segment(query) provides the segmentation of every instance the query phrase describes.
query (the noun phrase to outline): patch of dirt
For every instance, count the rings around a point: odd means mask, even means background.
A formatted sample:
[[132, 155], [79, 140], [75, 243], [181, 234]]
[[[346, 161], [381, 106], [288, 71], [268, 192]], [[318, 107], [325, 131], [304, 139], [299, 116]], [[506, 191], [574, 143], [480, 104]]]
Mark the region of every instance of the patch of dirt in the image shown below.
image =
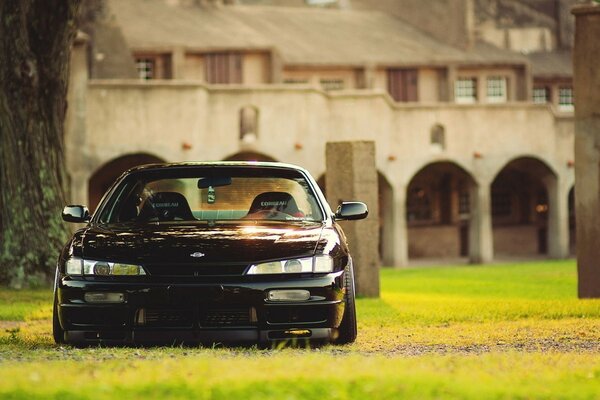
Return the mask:
[[389, 348], [358, 352], [359, 353], [376, 355], [377, 354], [382, 354], [393, 357], [398, 356], [418, 356], [430, 354], [442, 355], [459, 354], [469, 354], [478, 355], [493, 352], [557, 352], [592, 353], [600, 353], [600, 342], [594, 341], [558, 341], [547, 339], [547, 340], [507, 343], [498, 343], [490, 345], [483, 344], [463, 345], [448, 345], [440, 344], [424, 345], [420, 344], [410, 345], [405, 344]]
[[13, 330], [11, 329], [19, 328], [23, 323], [23, 321], [4, 321], [0, 320], [0, 332], [6, 330]]

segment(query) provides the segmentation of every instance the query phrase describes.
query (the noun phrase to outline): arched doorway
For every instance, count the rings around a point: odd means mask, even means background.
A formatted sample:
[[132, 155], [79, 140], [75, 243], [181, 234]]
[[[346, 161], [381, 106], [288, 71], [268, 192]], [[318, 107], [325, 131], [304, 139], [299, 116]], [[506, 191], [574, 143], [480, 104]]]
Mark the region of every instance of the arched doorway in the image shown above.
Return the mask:
[[531, 157], [521, 157], [511, 161], [498, 173], [491, 186], [492, 220], [494, 255], [498, 257], [504, 257], [546, 255], [549, 251], [549, 218], [550, 206], [548, 187], [556, 183], [556, 176], [548, 166], [541, 160]]
[[230, 156], [224, 159], [224, 161], [259, 161], [272, 162], [276, 162], [277, 160], [267, 155], [261, 153], [248, 151], [243, 151], [245, 152], [240, 152]]
[[106, 163], [94, 172], [89, 180], [88, 191], [88, 205], [90, 212], [94, 211], [103, 195], [118, 177], [127, 170], [136, 166], [153, 163], [161, 163], [166, 161], [151, 154], [140, 153], [123, 156], [116, 158]]
[[408, 185], [406, 203], [406, 213], [408, 244], [408, 259], [423, 259], [456, 258], [469, 256], [469, 231], [471, 206], [470, 202], [471, 193], [476, 185], [475, 181], [469, 173], [453, 162], [436, 162], [426, 166], [416, 173]]

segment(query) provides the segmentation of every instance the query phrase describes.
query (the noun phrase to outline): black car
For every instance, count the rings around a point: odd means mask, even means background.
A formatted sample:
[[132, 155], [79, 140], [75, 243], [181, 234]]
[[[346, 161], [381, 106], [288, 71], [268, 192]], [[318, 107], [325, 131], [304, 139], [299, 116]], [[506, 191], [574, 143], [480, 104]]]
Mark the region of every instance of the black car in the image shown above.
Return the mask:
[[337, 221], [366, 218], [368, 211], [362, 202], [344, 202], [333, 214], [315, 181], [304, 169], [287, 164], [250, 162], [154, 164], [132, 169], [123, 174], [106, 193], [92, 218], [84, 205], [65, 206], [62, 217], [65, 221], [88, 224], [76, 232], [60, 253], [56, 273], [53, 318], [53, 336], [57, 343], [85, 344], [104, 343], [186, 343], [245, 342], [265, 344], [290, 339], [344, 343], [353, 342], [357, 336], [353, 268], [345, 237]]

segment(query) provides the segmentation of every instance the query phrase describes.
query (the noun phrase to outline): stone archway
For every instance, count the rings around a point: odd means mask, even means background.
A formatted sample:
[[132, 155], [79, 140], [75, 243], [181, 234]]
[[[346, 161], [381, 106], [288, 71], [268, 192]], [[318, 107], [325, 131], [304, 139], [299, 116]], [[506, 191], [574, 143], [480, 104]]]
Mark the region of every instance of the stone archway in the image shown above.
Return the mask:
[[249, 151], [243, 151], [224, 158], [224, 161], [259, 161], [272, 162], [276, 162], [277, 160], [269, 156], [262, 153], [255, 152]]
[[471, 253], [471, 237], [469, 233], [471, 228], [471, 196], [477, 186], [473, 177], [465, 170], [453, 162], [445, 161], [428, 164], [415, 174], [408, 185], [406, 199], [406, 219], [408, 242], [408, 259], [432, 259], [468, 257]]
[[114, 159], [104, 164], [93, 173], [89, 179], [88, 190], [88, 205], [90, 212], [94, 211], [103, 195], [120, 175], [127, 170], [136, 166], [147, 164], [165, 162], [165, 160], [153, 155], [145, 153], [137, 153], [122, 156]]
[[512, 160], [505, 165], [496, 176], [491, 185], [491, 207], [494, 253], [496, 257], [515, 257], [546, 255], [550, 253], [551, 239], [549, 218], [551, 212], [556, 211], [551, 209], [551, 196], [550, 189], [556, 188], [556, 175], [549, 166], [539, 159], [532, 157], [521, 157]]

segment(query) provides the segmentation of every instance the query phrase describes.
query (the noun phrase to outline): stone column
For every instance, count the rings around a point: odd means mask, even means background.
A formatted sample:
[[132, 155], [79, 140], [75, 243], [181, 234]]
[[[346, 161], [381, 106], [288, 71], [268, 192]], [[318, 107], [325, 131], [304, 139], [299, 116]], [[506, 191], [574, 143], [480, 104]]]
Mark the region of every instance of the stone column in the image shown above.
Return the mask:
[[455, 65], [448, 66], [446, 78], [447, 79], [445, 89], [445, 93], [441, 94], [440, 98], [442, 101], [455, 102], [455, 82], [457, 78], [458, 74], [457, 69]]
[[403, 185], [400, 185], [395, 192], [396, 193], [394, 201], [394, 214], [395, 218], [394, 225], [395, 229], [394, 242], [394, 266], [398, 268], [403, 267], [407, 267], [409, 262], [408, 257], [408, 231], [406, 217], [406, 206], [407, 186]]
[[184, 72], [185, 64], [185, 52], [183, 47], [177, 46], [172, 49], [171, 63], [172, 73], [171, 79], [185, 79], [185, 70]]
[[545, 180], [548, 196], [548, 254], [551, 258], [560, 259], [568, 257], [569, 253], [569, 238], [568, 215], [568, 194], [569, 188], [559, 179], [553, 176]]
[[493, 259], [493, 238], [491, 208], [491, 184], [488, 182], [480, 182], [479, 185], [473, 183], [470, 189], [471, 209], [470, 213], [471, 215], [469, 229], [469, 258], [471, 263], [477, 264], [490, 263]]
[[580, 298], [600, 297], [600, 162], [600, 39], [600, 5], [590, 5], [574, 6], [573, 11], [576, 20], [575, 29], [574, 65], [575, 123], [575, 170], [576, 182], [575, 187], [577, 244], [578, 284], [578, 294]]
[[380, 238], [381, 244], [381, 261], [383, 265], [392, 267], [395, 266], [394, 250], [395, 244], [396, 221], [393, 189], [390, 187], [384, 190], [380, 185], [379, 190], [379, 194], [382, 198], [379, 206], [383, 209], [380, 209], [380, 223], [383, 225], [380, 231], [382, 235]]
[[345, 142], [327, 142], [326, 147], [326, 191], [329, 204], [335, 209], [341, 201], [361, 201], [367, 204], [369, 211], [369, 215], [366, 219], [357, 221], [343, 221], [339, 223], [344, 230], [353, 259], [357, 294], [362, 296], [375, 297], [379, 296], [379, 262], [378, 245], [379, 241], [378, 206], [378, 180], [375, 162], [375, 143], [371, 141], [347, 141]]

